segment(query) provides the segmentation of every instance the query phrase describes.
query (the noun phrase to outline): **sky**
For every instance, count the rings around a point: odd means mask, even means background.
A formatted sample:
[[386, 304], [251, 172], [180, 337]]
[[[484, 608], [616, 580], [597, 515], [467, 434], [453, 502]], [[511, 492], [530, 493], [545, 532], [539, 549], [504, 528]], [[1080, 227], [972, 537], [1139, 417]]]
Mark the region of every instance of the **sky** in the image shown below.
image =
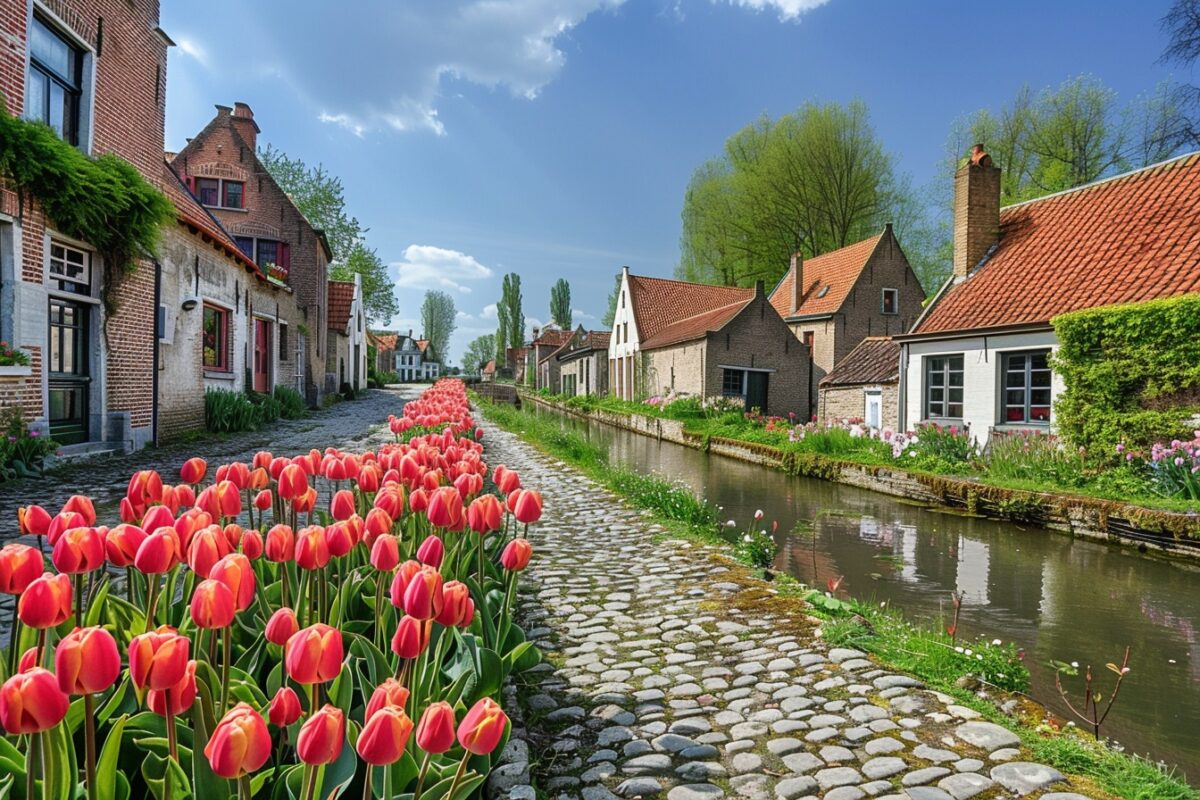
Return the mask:
[[896, 168], [932, 197], [953, 120], [981, 108], [999, 108], [1025, 84], [1037, 90], [1083, 73], [1094, 75], [1129, 101], [1167, 78], [1190, 82], [1194, 77], [1157, 62], [1166, 40], [1158, 25], [1168, 1], [1065, 0], [976, 4], [946, 0], [258, 0], [165, 0], [161, 25], [177, 44], [168, 55], [167, 149], [177, 150], [213, 116], [215, 104], [249, 103], [262, 130], [259, 140], [342, 177], [350, 212], [369, 228], [368, 238], [395, 277], [401, 313], [385, 327], [420, 334], [419, 307], [428, 288], [450, 292], [460, 314], [448, 357], [456, 363], [470, 340], [495, 329], [495, 304], [505, 272], [521, 274], [524, 312], [530, 328], [549, 320], [549, 288], [560, 276], [570, 281], [575, 324], [600, 327], [615, 274], [626, 264], [636, 273], [670, 276], [677, 261], [683, 192], [695, 167], [719, 153], [727, 137], [765, 113], [775, 118], [809, 102], [862, 100]]

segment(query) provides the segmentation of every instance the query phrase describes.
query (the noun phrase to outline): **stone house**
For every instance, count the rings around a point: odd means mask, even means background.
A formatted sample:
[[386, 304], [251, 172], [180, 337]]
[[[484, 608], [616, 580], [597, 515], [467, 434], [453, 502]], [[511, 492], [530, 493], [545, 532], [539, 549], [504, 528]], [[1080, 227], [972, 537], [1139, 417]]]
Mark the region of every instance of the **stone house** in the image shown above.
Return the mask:
[[819, 404], [817, 418], [822, 425], [836, 424], [848, 420], [861, 420], [866, 427], [875, 430], [899, 430], [899, 367], [900, 345], [891, 337], [867, 337], [846, 356], [819, 382]]
[[329, 280], [328, 285], [328, 318], [329, 333], [327, 353], [325, 385], [328, 392], [344, 393], [347, 388], [355, 392], [366, 388], [367, 380], [368, 354], [367, 323], [360, 276], [356, 274], [353, 281], [341, 281]]
[[610, 335], [609, 331], [587, 331], [580, 325], [569, 340], [555, 352], [554, 357], [559, 366], [559, 386], [556, 390], [559, 394], [584, 396], [588, 395], [603, 396], [608, 393], [608, 348]]
[[[160, 269], [154, 258], [138, 257], [124, 277], [110, 283], [108, 273], [126, 265], [105, 265], [93, 244], [66, 236], [45, 214], [39, 200], [0, 186], [0, 338], [29, 355], [30, 366], [6, 368], [7, 396], [21, 408], [28, 425], [55, 438], [66, 455], [137, 449], [156, 440], [158, 339], [155, 335]], [[155, 0], [9, 0], [0, 9], [0, 91], [8, 114], [50, 124], [66, 142], [88, 155], [111, 153], [130, 163], [149, 183], [161, 186], [168, 37], [159, 26], [159, 3]], [[113, 301], [111, 314], [102, 301], [106, 295]]]
[[889, 224], [878, 235], [807, 260], [793, 253], [789, 269], [771, 292], [771, 302], [801, 340], [810, 347], [812, 355], [812, 383], [807, 392], [815, 408], [818, 383], [867, 336], [894, 336], [908, 330], [921, 312], [925, 294]]
[[368, 331], [369, 344], [375, 348], [375, 362], [372, 366], [375, 372], [381, 374], [395, 372], [395, 354], [399, 337], [397, 333], [388, 331], [372, 332]]
[[1152, 166], [1023, 203], [1000, 208], [1000, 170], [979, 144], [955, 174], [953, 272], [908, 333], [900, 336], [900, 419], [907, 430], [927, 421], [968, 426], [977, 440], [984, 443], [994, 433], [1053, 430], [1053, 403], [1064, 387], [1049, 358], [1059, 346], [1051, 321], [1058, 314], [1101, 306], [1151, 300], [1200, 291], [1200, 221], [1195, 200], [1200, 194], [1200, 153], [1191, 153]]
[[249, 105], [240, 102], [231, 107], [218, 105], [216, 116], [172, 159], [172, 167], [202, 204], [234, 238], [235, 242], [268, 277], [291, 288], [300, 315], [285, 338], [282, 331], [270, 328], [263, 334], [268, 340], [281, 342], [287, 337], [302, 374], [298, 382], [309, 404], [315, 406], [329, 389], [326, 368], [328, 353], [328, 265], [334, 256], [323, 233], [313, 227], [267, 171], [257, 155], [257, 138], [260, 128]]
[[811, 412], [807, 391], [810, 379], [809, 348], [798, 340], [770, 302], [760, 282], [754, 289], [705, 285], [634, 275], [624, 268], [612, 333], [609, 342], [609, 393], [630, 400], [668, 393], [692, 395], [708, 400], [718, 397], [733, 399], [765, 414], [786, 416], [790, 411], [806, 419]]
[[491, 383], [495, 381], [496, 371], [496, 362], [494, 359], [488, 361], [481, 370], [480, 378], [481, 382], [487, 383]]
[[564, 331], [553, 325], [549, 325], [544, 328], [534, 328], [532, 340], [527, 349], [525, 375], [535, 390], [546, 389], [556, 390], [558, 383], [551, 383], [552, 374], [557, 379], [557, 371], [547, 364], [543, 366], [545, 360], [566, 343], [571, 336], [571, 331]]

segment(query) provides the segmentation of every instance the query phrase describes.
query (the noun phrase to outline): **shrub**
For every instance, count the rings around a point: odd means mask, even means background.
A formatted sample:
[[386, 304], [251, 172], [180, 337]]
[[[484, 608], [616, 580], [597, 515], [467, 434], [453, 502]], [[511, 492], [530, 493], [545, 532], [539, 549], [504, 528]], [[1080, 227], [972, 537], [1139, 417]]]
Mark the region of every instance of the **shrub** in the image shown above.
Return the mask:
[[893, 438], [893, 455], [904, 466], [931, 472], [953, 474], [967, 471], [978, 456], [978, 450], [967, 427], [943, 426], [936, 423], [925, 423], [918, 426], [914, 432], [906, 437], [898, 435]]
[[256, 427], [269, 423], [277, 421], [282, 413], [282, 404], [271, 394], [251, 392], [248, 397], [256, 409]]
[[399, 377], [397, 373], [393, 371], [386, 372], [378, 372], [375, 376], [378, 382], [382, 385], [394, 384], [399, 383]]
[[17, 477], [32, 475], [40, 475], [43, 471], [45, 458], [54, 452], [59, 445], [48, 437], [28, 428], [25, 424], [20, 406], [4, 407], [0, 419], [0, 428], [4, 432], [0, 444], [0, 481], [10, 480]]
[[259, 410], [245, 393], [230, 390], [209, 388], [205, 393], [205, 427], [209, 432], [218, 433], [235, 432], [258, 429]]
[[296, 390], [284, 385], [277, 385], [273, 392], [275, 399], [280, 403], [280, 416], [286, 419], [298, 419], [304, 417], [307, 413], [307, 405], [303, 396]]

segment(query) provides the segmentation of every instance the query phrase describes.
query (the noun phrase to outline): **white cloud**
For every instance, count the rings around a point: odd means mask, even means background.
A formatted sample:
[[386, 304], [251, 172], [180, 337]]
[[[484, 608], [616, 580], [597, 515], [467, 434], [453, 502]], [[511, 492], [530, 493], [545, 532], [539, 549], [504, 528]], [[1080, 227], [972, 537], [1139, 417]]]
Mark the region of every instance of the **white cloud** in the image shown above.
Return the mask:
[[760, 11], [772, 8], [778, 12], [781, 21], [798, 21], [802, 15], [826, 4], [830, 0], [727, 0], [730, 4], [755, 10]]
[[578, 320], [596, 320], [595, 316], [577, 308], [573, 308], [571, 311], [573, 319]]
[[180, 36], [176, 38], [176, 45], [180, 52], [194, 59], [202, 66], [207, 68], [209, 65], [208, 55], [205, 49], [197, 42], [185, 36]]
[[498, 311], [498, 307], [495, 302], [484, 307], [480, 315], [480, 319], [493, 319], [497, 318]]
[[492, 270], [480, 263], [473, 257], [462, 252], [428, 245], [414, 245], [406, 247], [403, 260], [390, 264], [396, 271], [396, 287], [415, 289], [447, 289], [464, 293], [472, 292], [467, 283], [492, 277]]
[[472, 320], [475, 318], [470, 314], [459, 309], [456, 313], [456, 320]]

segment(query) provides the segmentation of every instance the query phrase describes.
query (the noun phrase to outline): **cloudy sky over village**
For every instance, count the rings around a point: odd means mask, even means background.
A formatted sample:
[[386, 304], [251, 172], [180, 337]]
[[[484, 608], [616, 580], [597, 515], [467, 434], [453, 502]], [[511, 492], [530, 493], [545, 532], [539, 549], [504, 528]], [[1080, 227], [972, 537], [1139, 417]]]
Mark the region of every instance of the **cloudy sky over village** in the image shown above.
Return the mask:
[[448, 290], [461, 313], [450, 356], [456, 361], [469, 339], [492, 330], [502, 274], [513, 269], [523, 275], [524, 311], [531, 324], [546, 320], [549, 286], [561, 275], [571, 280], [577, 322], [598, 327], [615, 272], [624, 264], [645, 273], [669, 276], [677, 259], [681, 198], [693, 168], [719, 152], [726, 137], [764, 112], [776, 117], [808, 101], [864, 101], [888, 150], [918, 187], [934, 182], [952, 120], [981, 107], [999, 107], [1025, 83], [1037, 89], [1084, 72], [1093, 74], [1128, 100], [1172, 74], [1156, 62], [1166, 40], [1158, 28], [1163, 2], [901, 3], [860, 0], [542, 0], [369, 2], [177, 0], [163, 4], [162, 25], [177, 43], [170, 56], [167, 145], [176, 150], [211, 118], [213, 104], [250, 103], [263, 130], [260, 141], [327, 168], [343, 178], [351, 211], [370, 228], [369, 240], [395, 273], [402, 313], [392, 327], [419, 329], [418, 310], [425, 289]]

